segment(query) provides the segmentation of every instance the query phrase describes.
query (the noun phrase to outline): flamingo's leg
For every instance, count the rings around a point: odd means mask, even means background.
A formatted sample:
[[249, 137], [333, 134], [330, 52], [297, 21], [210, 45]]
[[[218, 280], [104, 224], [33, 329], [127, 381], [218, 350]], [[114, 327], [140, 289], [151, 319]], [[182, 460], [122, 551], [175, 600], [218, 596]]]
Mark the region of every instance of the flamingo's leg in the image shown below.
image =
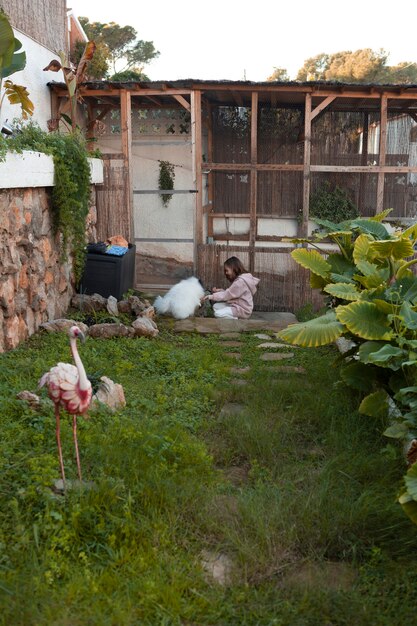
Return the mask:
[[77, 465], [79, 480], [82, 481], [81, 465], [80, 462], [78, 446], [77, 435], [77, 426], [76, 415], [73, 415], [73, 434]]
[[56, 438], [58, 450], [61, 475], [63, 481], [64, 489], [66, 485], [65, 480], [65, 474], [63, 460], [61, 443], [60, 434], [60, 413], [59, 404], [56, 403], [55, 406], [56, 430]]

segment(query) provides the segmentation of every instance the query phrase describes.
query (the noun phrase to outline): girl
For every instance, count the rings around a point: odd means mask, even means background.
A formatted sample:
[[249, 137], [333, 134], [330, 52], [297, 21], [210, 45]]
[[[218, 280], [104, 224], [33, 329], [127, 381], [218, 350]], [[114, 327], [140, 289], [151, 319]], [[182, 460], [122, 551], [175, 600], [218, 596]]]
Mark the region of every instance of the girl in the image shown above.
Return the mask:
[[246, 270], [240, 260], [236, 257], [230, 257], [224, 264], [224, 273], [227, 279], [231, 283], [230, 287], [224, 290], [213, 288], [213, 293], [203, 298], [202, 301], [209, 300], [216, 303], [213, 306], [215, 318], [232, 319], [245, 319], [249, 318], [253, 310], [253, 299], [259, 280]]

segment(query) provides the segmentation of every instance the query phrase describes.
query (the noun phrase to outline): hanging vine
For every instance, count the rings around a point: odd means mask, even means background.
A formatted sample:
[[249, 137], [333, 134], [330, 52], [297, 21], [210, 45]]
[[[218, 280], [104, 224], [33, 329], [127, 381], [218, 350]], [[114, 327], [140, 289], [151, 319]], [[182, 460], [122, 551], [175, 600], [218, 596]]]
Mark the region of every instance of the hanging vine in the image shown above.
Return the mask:
[[84, 269], [86, 241], [86, 221], [89, 208], [90, 184], [90, 170], [88, 159], [91, 155], [87, 150], [84, 138], [80, 133], [62, 134], [58, 132], [48, 133], [42, 130], [37, 124], [30, 122], [21, 128], [21, 132], [10, 138], [0, 138], [0, 160], [4, 158], [7, 151], [20, 153], [24, 150], [33, 150], [51, 155], [54, 161], [55, 181], [51, 197], [51, 208], [54, 231], [61, 234], [62, 259], [65, 260], [70, 252], [73, 258], [73, 269], [76, 282], [81, 278]]
[[[168, 161], [159, 160], [159, 177], [158, 182], [160, 191], [166, 191], [174, 189], [175, 174], [175, 166]], [[172, 194], [168, 194], [164, 193], [166, 194], [161, 194], [162, 202], [165, 207], [168, 205], [172, 197]]]

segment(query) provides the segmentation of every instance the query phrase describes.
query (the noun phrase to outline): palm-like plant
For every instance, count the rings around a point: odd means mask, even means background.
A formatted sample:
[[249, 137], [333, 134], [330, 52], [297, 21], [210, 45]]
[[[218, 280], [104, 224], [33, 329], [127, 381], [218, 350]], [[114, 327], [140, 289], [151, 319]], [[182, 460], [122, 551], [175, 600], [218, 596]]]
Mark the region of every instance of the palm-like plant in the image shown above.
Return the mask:
[[26, 62], [26, 55], [24, 51], [21, 51], [22, 45], [20, 41], [15, 38], [13, 30], [7, 17], [4, 12], [0, 11], [0, 111], [5, 97], [7, 97], [11, 104], [20, 104], [23, 118], [26, 119], [33, 114], [34, 106], [29, 97], [29, 93], [26, 87], [21, 85], [17, 85], [7, 77], [24, 69]]

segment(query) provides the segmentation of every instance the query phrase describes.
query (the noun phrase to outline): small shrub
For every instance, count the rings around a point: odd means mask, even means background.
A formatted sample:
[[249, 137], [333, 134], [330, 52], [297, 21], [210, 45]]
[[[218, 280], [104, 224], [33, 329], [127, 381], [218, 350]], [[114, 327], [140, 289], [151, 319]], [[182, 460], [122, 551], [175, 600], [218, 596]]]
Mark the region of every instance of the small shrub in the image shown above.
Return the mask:
[[346, 191], [337, 186], [333, 187], [327, 180], [320, 188], [311, 195], [310, 202], [310, 214], [311, 218], [325, 219], [334, 223], [338, 223], [347, 220], [353, 219], [359, 216], [358, 209], [349, 197]]

